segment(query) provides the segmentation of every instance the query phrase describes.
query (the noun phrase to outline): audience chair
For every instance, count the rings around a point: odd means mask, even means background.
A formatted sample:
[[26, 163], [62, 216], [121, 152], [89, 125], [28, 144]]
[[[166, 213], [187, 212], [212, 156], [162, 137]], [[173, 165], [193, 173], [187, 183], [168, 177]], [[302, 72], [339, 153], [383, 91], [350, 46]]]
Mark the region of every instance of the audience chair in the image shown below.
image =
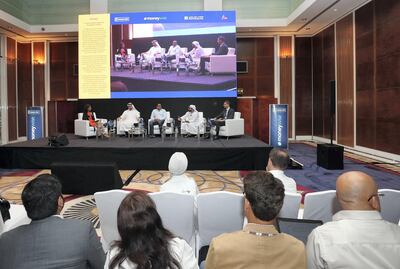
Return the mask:
[[118, 209], [122, 201], [130, 192], [122, 190], [109, 190], [111, 191], [97, 192], [94, 195], [101, 225], [100, 226], [102, 235], [101, 239], [103, 248], [106, 253], [114, 241], [120, 239], [117, 227], [117, 215]]
[[298, 193], [289, 193], [285, 192], [285, 196], [283, 205], [281, 210], [279, 214], [279, 217], [284, 218], [290, 218], [297, 219], [298, 217], [299, 210], [302, 196]]
[[397, 224], [399, 223], [400, 217], [400, 192], [399, 190], [389, 189], [381, 189], [377, 192], [382, 196], [380, 197], [381, 213], [382, 217], [387, 221]]
[[195, 209], [194, 202], [194, 198], [192, 195], [169, 192], [159, 192], [155, 193], [150, 193], [149, 195], [155, 203], [157, 207], [158, 212], [161, 217], [164, 227], [171, 231], [175, 235], [185, 240], [194, 250], [195, 244], [195, 234], [194, 215]]
[[213, 238], [223, 233], [227, 233], [242, 230], [243, 226], [244, 218], [243, 206], [244, 200], [244, 195], [225, 191], [221, 191], [219, 192], [202, 193], [197, 196], [198, 216], [198, 233], [196, 242], [197, 256], [199, 256], [200, 249], [205, 246], [208, 246]]
[[3, 226], [3, 232], [6, 232], [12, 229], [19, 227], [19, 226], [28, 224], [32, 221], [31, 220], [27, 215], [27, 213], [24, 206], [22, 205], [11, 204], [9, 212], [10, 212], [10, 219], [5, 222]]
[[321, 220], [325, 223], [331, 221], [334, 214], [340, 210], [340, 206], [336, 198], [336, 190], [327, 190], [329, 191], [324, 191], [309, 193], [306, 194], [304, 200], [304, 208], [303, 219], [317, 220]]

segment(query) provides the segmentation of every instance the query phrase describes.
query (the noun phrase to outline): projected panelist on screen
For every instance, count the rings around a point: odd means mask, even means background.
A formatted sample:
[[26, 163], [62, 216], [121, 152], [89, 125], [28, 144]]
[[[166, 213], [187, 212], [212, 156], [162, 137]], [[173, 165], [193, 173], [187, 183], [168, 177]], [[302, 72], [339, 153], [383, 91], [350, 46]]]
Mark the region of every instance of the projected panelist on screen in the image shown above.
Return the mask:
[[134, 124], [138, 124], [140, 120], [140, 112], [134, 107], [132, 103], [128, 103], [127, 106], [127, 110], [124, 111], [122, 115], [118, 118], [118, 129], [126, 134], [134, 125]]
[[181, 48], [176, 40], [175, 39], [172, 43], [172, 45], [170, 46], [168, 51], [166, 55], [165, 53], [165, 58], [167, 62], [171, 62], [171, 60], [174, 60], [178, 58], [176, 57], [181, 55]]
[[[217, 39], [217, 46], [215, 51], [216, 52], [211, 55], [227, 55], [229, 50], [228, 46], [227, 45], [225, 42], [225, 38], [223, 36], [219, 36]], [[200, 70], [201, 74], [205, 74], [205, 63], [210, 61], [210, 55], [206, 55], [201, 57], [200, 66]]]
[[157, 40], [154, 40], [150, 43], [152, 43], [152, 47], [146, 52], [142, 53], [141, 56], [143, 60], [150, 64], [153, 63], [155, 56], [158, 54], [162, 55], [163, 53], [163, 51]]
[[200, 63], [200, 60], [203, 55], [204, 55], [204, 51], [199, 42], [197, 41], [193, 41], [192, 44], [192, 50], [185, 54], [186, 58], [187, 57], [192, 61], [198, 64]]

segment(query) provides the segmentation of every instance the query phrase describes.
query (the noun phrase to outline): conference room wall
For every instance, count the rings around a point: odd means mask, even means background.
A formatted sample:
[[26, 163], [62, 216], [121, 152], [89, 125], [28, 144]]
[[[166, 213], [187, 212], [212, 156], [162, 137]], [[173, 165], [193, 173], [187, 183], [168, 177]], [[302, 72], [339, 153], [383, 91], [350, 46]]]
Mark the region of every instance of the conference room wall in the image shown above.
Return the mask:
[[33, 106], [32, 105], [32, 50], [31, 43], [17, 43], [17, 78], [18, 82], [17, 85], [18, 107], [18, 137], [26, 137], [26, 115], [27, 107]]
[[15, 141], [18, 137], [18, 131], [17, 126], [18, 128], [17, 113], [17, 77], [16, 73], [17, 53], [16, 40], [9, 37], [7, 37], [7, 96], [7, 100], [8, 106], [7, 104], [8, 126], [8, 137], [9, 141]]

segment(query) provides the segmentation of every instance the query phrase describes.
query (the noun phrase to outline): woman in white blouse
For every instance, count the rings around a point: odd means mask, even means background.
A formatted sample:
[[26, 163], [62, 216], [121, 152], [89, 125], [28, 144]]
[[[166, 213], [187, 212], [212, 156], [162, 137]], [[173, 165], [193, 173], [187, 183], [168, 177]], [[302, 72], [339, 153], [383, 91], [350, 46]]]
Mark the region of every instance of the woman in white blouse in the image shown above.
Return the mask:
[[172, 192], [188, 194], [192, 195], [196, 198], [199, 191], [196, 183], [193, 178], [189, 177], [185, 174], [188, 164], [188, 160], [186, 156], [183, 152], [176, 152], [170, 157], [169, 164], [168, 168], [171, 174], [171, 178], [165, 183], [161, 186], [160, 191], [163, 192]]
[[176, 237], [169, 231], [163, 227], [161, 219], [151, 198], [143, 192], [139, 191], [132, 191], [122, 202], [118, 210], [117, 221], [118, 229], [121, 239], [120, 241], [116, 241], [107, 254], [104, 269], [190, 269], [198, 269], [197, 262], [193, 251], [189, 245], [182, 239]]

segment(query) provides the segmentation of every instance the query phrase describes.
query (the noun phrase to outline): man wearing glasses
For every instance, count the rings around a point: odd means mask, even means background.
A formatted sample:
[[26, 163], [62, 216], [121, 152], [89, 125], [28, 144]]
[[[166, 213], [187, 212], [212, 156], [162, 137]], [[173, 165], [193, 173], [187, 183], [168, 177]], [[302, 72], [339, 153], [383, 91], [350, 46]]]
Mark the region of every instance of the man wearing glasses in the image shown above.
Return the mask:
[[400, 226], [393, 224], [382, 219], [380, 212], [380, 201], [377, 186], [373, 178], [362, 172], [353, 171], [344, 173], [337, 179], [336, 186], [336, 194], [342, 210], [337, 213], [333, 216], [332, 221], [325, 224], [315, 229], [308, 237], [307, 248], [308, 268], [312, 269], [319, 268], [400, 268]]

